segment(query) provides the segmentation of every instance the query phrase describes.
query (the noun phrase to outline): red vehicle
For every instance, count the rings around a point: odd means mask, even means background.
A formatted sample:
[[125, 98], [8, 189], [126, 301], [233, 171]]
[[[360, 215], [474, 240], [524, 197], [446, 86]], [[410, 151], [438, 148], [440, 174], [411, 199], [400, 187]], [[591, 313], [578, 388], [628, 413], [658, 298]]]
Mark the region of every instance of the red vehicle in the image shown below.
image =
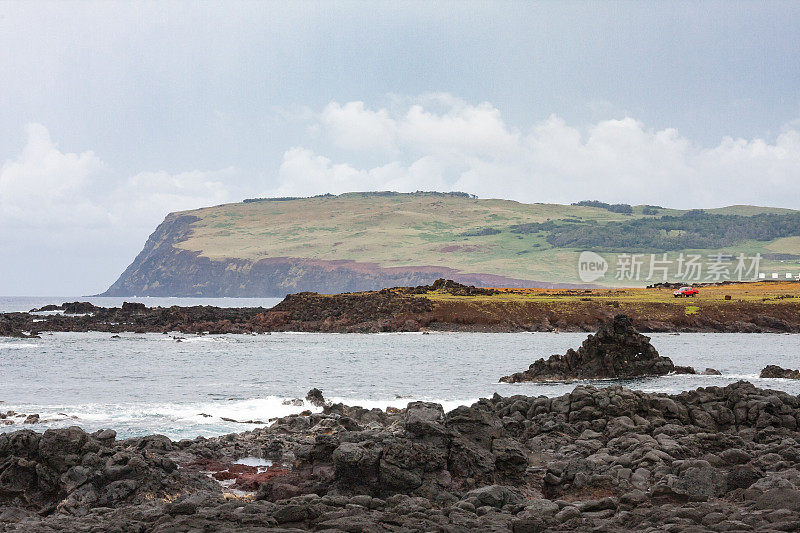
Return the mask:
[[698, 290], [694, 288], [689, 286], [685, 286], [680, 288], [673, 293], [675, 297], [693, 297], [698, 294], [700, 294]]

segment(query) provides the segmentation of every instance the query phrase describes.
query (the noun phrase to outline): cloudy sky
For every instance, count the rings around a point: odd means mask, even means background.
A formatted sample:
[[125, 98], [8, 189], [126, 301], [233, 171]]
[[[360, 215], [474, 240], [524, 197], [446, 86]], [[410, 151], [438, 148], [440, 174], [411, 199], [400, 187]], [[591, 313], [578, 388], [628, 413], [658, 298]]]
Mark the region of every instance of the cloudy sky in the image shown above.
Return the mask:
[[0, 1], [0, 295], [76, 295], [100, 292], [113, 282], [141, 248], [147, 236], [168, 212], [260, 196], [335, 193], [357, 190], [454, 190], [530, 202], [571, 202], [586, 199], [683, 207], [708, 207], [744, 203], [800, 208], [800, 5], [795, 2], [654, 2], [302, 3], [230, 2], [113, 3]]

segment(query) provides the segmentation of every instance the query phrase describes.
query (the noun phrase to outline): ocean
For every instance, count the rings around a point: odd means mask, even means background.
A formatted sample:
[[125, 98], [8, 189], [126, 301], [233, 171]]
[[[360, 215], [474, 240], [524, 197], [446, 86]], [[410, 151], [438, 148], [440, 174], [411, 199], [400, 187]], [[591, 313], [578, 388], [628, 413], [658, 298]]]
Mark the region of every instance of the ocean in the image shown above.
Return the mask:
[[0, 296], [0, 312], [25, 312], [51, 304], [59, 304], [67, 302], [88, 302], [101, 307], [120, 307], [123, 302], [140, 302], [149, 307], [158, 307], [209, 305], [220, 307], [272, 307], [280, 302], [283, 298], [199, 298], [177, 297], [109, 297], [87, 296], [16, 296], [12, 297]]
[[[586, 338], [586, 333], [398, 333], [376, 334], [276, 333], [268, 335], [243, 335], [123, 334], [114, 339], [110, 333], [44, 333], [40, 339], [0, 339], [0, 412], [37, 413], [45, 422], [29, 426], [16, 417], [14, 425], [0, 426], [0, 432], [24, 428], [38, 429], [76, 425], [90, 431], [112, 427], [122, 437], [159, 433], [175, 439], [240, 432], [260, 425], [222, 420], [263, 421], [313, 408], [308, 405], [286, 405], [285, 401], [304, 397], [311, 387], [320, 388], [329, 400], [370, 408], [401, 407], [414, 400], [438, 401], [448, 410], [497, 393], [556, 396], [570, 391], [578, 384], [500, 384], [499, 377], [527, 368], [535, 359], [577, 347]], [[651, 334], [653, 345], [678, 365], [690, 365], [699, 370], [714, 366], [723, 376], [684, 375], [611, 382], [590, 382], [598, 387], [618, 383], [638, 390], [674, 393], [703, 386], [721, 386], [744, 379], [758, 386], [800, 394], [800, 381], [757, 378], [761, 369], [768, 364], [800, 368], [800, 343], [797, 335], [696, 333], [692, 334]]]

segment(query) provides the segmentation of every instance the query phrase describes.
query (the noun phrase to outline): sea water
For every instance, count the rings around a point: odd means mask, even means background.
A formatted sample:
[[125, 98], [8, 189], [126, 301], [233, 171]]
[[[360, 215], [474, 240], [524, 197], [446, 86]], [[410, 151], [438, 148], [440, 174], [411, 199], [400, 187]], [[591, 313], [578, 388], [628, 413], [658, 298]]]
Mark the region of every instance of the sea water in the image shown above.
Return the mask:
[[139, 297], [135, 296], [123, 297], [77, 296], [22, 296], [8, 297], [0, 296], [0, 313], [7, 312], [25, 312], [51, 304], [57, 305], [67, 302], [88, 302], [101, 307], [121, 307], [123, 302], [138, 302], [143, 303], [148, 307], [159, 307], [207, 305], [221, 307], [259, 307], [270, 308], [280, 302], [283, 298], [209, 298], [187, 297]]
[[[398, 333], [376, 334], [279, 333], [256, 335], [121, 334], [115, 339], [108, 333], [45, 333], [39, 339], [0, 339], [0, 412], [38, 413], [45, 423], [25, 425], [19, 417], [12, 426], [0, 426], [0, 432], [77, 425], [91, 431], [103, 428], [114, 428], [121, 437], [158, 433], [177, 439], [244, 431], [262, 424], [229, 422], [222, 419], [268, 422], [272, 418], [317, 408], [283, 403], [303, 396], [312, 386], [321, 389], [328, 400], [370, 408], [403, 407], [413, 400], [436, 401], [449, 410], [495, 393], [556, 396], [570, 391], [579, 383], [525, 384], [498, 384], [499, 377], [526, 369], [534, 360], [580, 346], [586, 333]], [[800, 369], [800, 336], [784, 334], [695, 333], [691, 334], [651, 334], [653, 345], [677, 365], [690, 365], [701, 371], [710, 366], [722, 372], [721, 376], [678, 375], [633, 380], [581, 382], [601, 386], [617, 383], [639, 390], [674, 393], [703, 386], [722, 386], [743, 379], [755, 385], [800, 394], [800, 381], [758, 378], [759, 371], [768, 364]]]

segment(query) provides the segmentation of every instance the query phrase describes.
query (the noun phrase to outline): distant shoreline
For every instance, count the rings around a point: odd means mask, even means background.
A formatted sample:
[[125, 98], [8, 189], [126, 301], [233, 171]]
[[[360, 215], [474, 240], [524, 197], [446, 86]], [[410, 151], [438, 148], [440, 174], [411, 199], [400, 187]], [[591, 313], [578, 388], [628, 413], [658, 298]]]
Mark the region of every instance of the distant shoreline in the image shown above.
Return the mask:
[[440, 280], [432, 285], [333, 295], [302, 293], [289, 295], [272, 308], [252, 307], [248, 308], [201, 306], [148, 307], [139, 302], [108, 308], [82, 302], [46, 306], [37, 312], [0, 313], [0, 336], [24, 337], [50, 331], [99, 331], [103, 332], [262, 333], [283, 331], [361, 333], [419, 331], [510, 332], [531, 331], [594, 331], [598, 325], [613, 315], [622, 313], [630, 316], [639, 332], [717, 332], [800, 333], [800, 284], [793, 282], [762, 282], [717, 285], [702, 287], [698, 296], [690, 298], [675, 298], [671, 287], [639, 289], [486, 289]]

